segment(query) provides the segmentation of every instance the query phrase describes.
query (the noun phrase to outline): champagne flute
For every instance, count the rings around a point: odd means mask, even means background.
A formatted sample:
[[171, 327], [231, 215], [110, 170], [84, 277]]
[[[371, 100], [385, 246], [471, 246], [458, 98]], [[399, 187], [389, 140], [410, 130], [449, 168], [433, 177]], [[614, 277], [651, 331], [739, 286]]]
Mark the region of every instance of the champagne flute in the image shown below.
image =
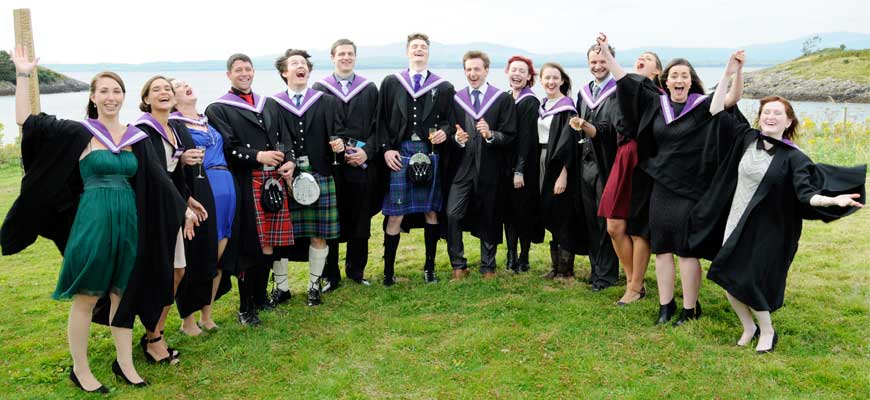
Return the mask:
[[206, 147], [207, 146], [198, 145], [197, 144], [196, 149], [200, 151], [201, 155], [200, 161], [199, 164], [199, 172], [197, 176], [197, 178], [205, 178], [205, 176], [203, 176], [203, 166]]
[[430, 144], [430, 156], [435, 155], [435, 151], [434, 150], [435, 144], [432, 143], [433, 138], [435, 133], [438, 130], [437, 127], [430, 127], [428, 130], [428, 137]]
[[[332, 142], [336, 140], [340, 140], [341, 139], [340, 136], [336, 135], [330, 135], [329, 138], [330, 142]], [[334, 150], [333, 152], [334, 156], [334, 162], [331, 164], [334, 166], [338, 166], [339, 164], [337, 160], [337, 154]]]

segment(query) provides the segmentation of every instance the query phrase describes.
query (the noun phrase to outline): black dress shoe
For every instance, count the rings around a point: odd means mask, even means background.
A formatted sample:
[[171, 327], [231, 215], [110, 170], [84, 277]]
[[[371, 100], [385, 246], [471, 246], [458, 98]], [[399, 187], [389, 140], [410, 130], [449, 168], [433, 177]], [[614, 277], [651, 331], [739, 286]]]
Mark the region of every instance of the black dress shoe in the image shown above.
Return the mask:
[[596, 282], [591, 285], [590, 290], [594, 292], [599, 292], [604, 290], [608, 288], [613, 285], [611, 285], [606, 283]]
[[317, 288], [309, 288], [308, 292], [307, 301], [307, 306], [316, 306], [322, 304], [321, 295], [321, 291]]
[[394, 276], [390, 275], [385, 275], [382, 282], [384, 286], [388, 287], [393, 286], [396, 282]]
[[334, 291], [339, 288], [340, 285], [339, 281], [332, 281], [327, 279], [325, 284], [321, 286], [321, 293], [325, 293], [329, 292]]
[[778, 342], [778, 336], [777, 332], [774, 332], [772, 343], [770, 348], [765, 350], [757, 350], [757, 354], [764, 354], [773, 352]]
[[109, 391], [106, 387], [102, 385], [94, 390], [87, 390], [82, 386], [75, 373], [71, 366], [70, 371], [69, 378], [78, 388], [87, 393], [109, 393]]
[[246, 326], [258, 326], [262, 323], [255, 311], [247, 311], [243, 312], [238, 312], [238, 321], [241, 325]]
[[424, 270], [424, 282], [427, 283], [436, 283], [439, 281], [434, 271], [435, 270], [430, 270], [426, 269], [428, 270]]
[[372, 283], [364, 278], [350, 278], [352, 281], [358, 284], [366, 286], [370, 286], [371, 284]]
[[258, 304], [256, 307], [257, 311], [270, 311], [274, 310], [277, 306], [277, 302], [276, 304], [271, 297], [266, 299], [263, 303]]
[[528, 261], [522, 261], [521, 259], [518, 263], [517, 271], [521, 273], [524, 272], [528, 272], [530, 269], [530, 265]]
[[287, 291], [274, 288], [270, 295], [272, 304], [279, 305], [285, 303], [291, 299], [291, 293], [288, 289]]
[[149, 385], [149, 383], [143, 379], [141, 382], [135, 383], [130, 380], [124, 373], [119, 364], [117, 360], [114, 360], [112, 366], [112, 370], [114, 374], [118, 377], [122, 378], [126, 383], [135, 387], [144, 387]]
[[680, 326], [689, 321], [689, 320], [693, 320], [698, 319], [701, 315], [701, 307], [699, 302], [696, 302], [696, 306], [692, 309], [683, 309], [678, 319], [674, 322], [673, 326]]
[[664, 305], [660, 305], [660, 309], [658, 318], [655, 323], [655, 325], [662, 325], [667, 323], [673, 316], [676, 310], [676, 304], [673, 298], [669, 303]]

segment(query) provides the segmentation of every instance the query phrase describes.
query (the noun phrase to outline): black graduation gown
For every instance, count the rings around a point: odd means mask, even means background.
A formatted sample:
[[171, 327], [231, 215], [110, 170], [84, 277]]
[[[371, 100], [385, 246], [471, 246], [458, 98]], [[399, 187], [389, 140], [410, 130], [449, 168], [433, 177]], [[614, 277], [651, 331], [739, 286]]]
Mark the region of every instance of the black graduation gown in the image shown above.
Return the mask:
[[[79, 172], [79, 157], [92, 138], [92, 134], [78, 122], [58, 119], [42, 113], [30, 116], [24, 124], [21, 148], [25, 171], [20, 192], [6, 216], [0, 232], [0, 245], [3, 255], [15, 254], [23, 250], [41, 236], [51, 239], [63, 254], [84, 185]], [[136, 262], [115, 317], [111, 322], [112, 326], [131, 328], [137, 314], [147, 330], [154, 330], [164, 306], [172, 302], [171, 292], [173, 283], [171, 250], [174, 246], [178, 230], [183, 222], [183, 200], [156, 159], [157, 155], [146, 139], [131, 146], [138, 163], [137, 173], [130, 181], [135, 192], [139, 233]], [[109, 325], [109, 301], [107, 296], [100, 299], [94, 311], [94, 322]]]
[[[539, 156], [537, 134], [537, 122], [540, 102], [533, 94], [523, 98], [515, 104], [517, 119], [517, 133], [515, 145], [507, 158], [509, 163], [504, 168], [507, 173], [506, 184], [510, 206], [505, 216], [505, 223], [515, 226], [520, 238], [536, 243], [544, 242], [544, 229], [540, 214], [539, 167]], [[513, 189], [513, 172], [523, 173], [524, 187], [519, 189]]]
[[[866, 165], [846, 168], [814, 163], [800, 150], [777, 140], [766, 138], [773, 146], [773, 157], [769, 167], [741, 218], [726, 242], [723, 244], [724, 232], [738, 180], [738, 166], [748, 146], [759, 146], [760, 132], [744, 124], [740, 124], [727, 132], [732, 144], [710, 187], [690, 214], [687, 232], [690, 247], [703, 257], [712, 261], [707, 277], [721, 286], [740, 301], [759, 311], [775, 311], [782, 306], [787, 274], [796, 253], [804, 219], [820, 220], [829, 222], [853, 213], [858, 208], [826, 207], [813, 207], [809, 205], [810, 198], [817, 194], [832, 196], [842, 194], [859, 193], [862, 197], [857, 201], [865, 203], [865, 187]], [[721, 113], [723, 119], [732, 119], [725, 113]], [[733, 125], [726, 121], [723, 125]]]
[[[550, 231], [557, 240], [561, 248], [575, 254], [588, 255], [589, 239], [585, 228], [586, 224], [583, 212], [582, 200], [579, 185], [580, 174], [577, 150], [577, 142], [580, 138], [578, 132], [572, 129], [568, 123], [571, 118], [577, 115], [573, 110], [559, 112], [554, 115], [549, 132], [549, 137], [547, 146], [546, 167], [541, 193], [541, 213], [543, 217], [545, 228]], [[567, 171], [567, 183], [565, 191], [561, 194], [555, 195], [552, 190], [564, 166]]]
[[[597, 169], [602, 185], [606, 182], [615, 159], [617, 148], [617, 137], [624, 128], [618, 100], [615, 94], [607, 96], [593, 109], [584, 101], [582, 95], [578, 94], [576, 103], [579, 116], [596, 127], [596, 136], [580, 145], [581, 156], [583, 156], [583, 164], [590, 163], [594, 164]], [[600, 199], [600, 192], [596, 195]]]
[[[380, 148], [379, 157], [383, 163], [383, 154], [389, 150], [399, 150], [402, 141], [408, 138], [414, 126], [410, 107], [411, 97], [396, 75], [392, 74], [385, 77], [380, 85], [377, 110], [377, 135]], [[455, 91], [453, 85], [445, 80], [417, 100], [423, 102], [422, 113], [420, 117], [420, 124], [425, 127], [437, 127], [447, 132], [450, 127], [450, 115]], [[422, 214], [410, 214], [404, 216], [402, 223], [402, 230], [408, 231], [412, 228], [418, 228], [426, 224]], [[380, 192], [377, 197], [382, 200], [387, 193], [389, 182], [390, 170], [384, 163], [378, 185]], [[420, 135], [421, 140], [431, 145], [428, 138], [428, 129]], [[447, 193], [448, 179], [441, 179], [442, 192]], [[447, 207], [442, 207], [439, 217], [439, 221], [447, 221], [444, 212]], [[434, 146], [435, 153], [442, 152], [444, 144]], [[446, 234], [446, 224], [440, 224], [442, 237]], [[438, 173], [444, 175], [445, 162], [442, 162]], [[384, 218], [384, 228], [388, 218]]]
[[705, 192], [720, 161], [729, 147], [721, 144], [722, 138], [719, 134], [720, 119], [711, 117], [709, 110], [712, 95], [681, 117], [670, 124], [665, 123], [660, 99], [661, 93], [648, 78], [635, 74], [628, 74], [617, 82], [617, 96], [623, 118], [624, 134], [633, 135], [638, 144], [639, 166], [658, 183], [679, 195], [697, 201]]
[[[383, 167], [383, 159], [378, 148], [376, 129], [378, 90], [373, 83], [366, 83], [364, 88], [351, 96], [344, 96], [340, 89], [319, 80], [312, 88], [335, 96], [341, 114], [341, 120], [344, 130], [340, 135], [346, 139], [355, 139], [366, 143], [363, 149], [367, 155], [366, 168], [356, 167], [343, 163], [338, 167], [334, 175], [336, 186], [341, 232], [339, 241], [345, 242], [351, 239], [366, 239], [370, 237], [371, 225], [371, 218], [380, 211], [383, 197], [378, 197], [382, 192], [378, 190], [379, 169]], [[356, 80], [363, 78], [358, 75], [355, 79], [355, 84], [359, 84]]]
[[[516, 114], [513, 99], [509, 94], [490, 87], [495, 94], [488, 108], [484, 109], [488, 104], [482, 98], [480, 108], [486, 111], [480, 116], [473, 115], [455, 100], [451, 112], [451, 122], [446, 132], [449, 145], [444, 155], [445, 175], [448, 187], [445, 198], [449, 198], [450, 187], [454, 182], [471, 180], [474, 182], [473, 197], [469, 203], [467, 212], [462, 222], [462, 229], [490, 244], [498, 244], [502, 242], [503, 217], [508, 205], [499, 194], [504, 195], [505, 165], [516, 136]], [[493, 135], [491, 143], [486, 143], [476, 128], [477, 121], [482, 118], [487, 122]], [[455, 140], [456, 124], [460, 125], [469, 135], [469, 140], [463, 148]]]
[[[235, 274], [267, 261], [262, 252], [257, 231], [251, 175], [252, 170], [262, 168], [262, 164], [256, 161], [256, 154], [260, 151], [273, 150], [277, 142], [290, 144], [291, 139], [286, 132], [281, 132], [276, 119], [281, 108], [271, 99], [265, 97], [262, 110], [254, 111], [242, 106], [220, 102], [214, 102], [207, 107], [205, 113], [210, 123], [222, 134], [224, 141], [225, 157], [238, 185], [237, 196], [237, 216], [238, 226], [237, 236], [237, 261], [234, 266], [221, 263], [224, 270]], [[238, 104], [247, 104], [244, 100], [228, 93], [223, 98], [235, 97], [234, 102]], [[284, 157], [285, 161], [293, 159], [292, 149], [289, 145]]]

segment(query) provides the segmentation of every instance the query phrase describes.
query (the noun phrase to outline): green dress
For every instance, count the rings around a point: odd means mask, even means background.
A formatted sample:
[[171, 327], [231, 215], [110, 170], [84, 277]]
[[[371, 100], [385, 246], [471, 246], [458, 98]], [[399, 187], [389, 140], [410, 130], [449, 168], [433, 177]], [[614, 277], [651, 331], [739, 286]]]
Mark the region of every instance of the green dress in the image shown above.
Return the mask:
[[125, 290], [136, 260], [138, 234], [136, 200], [129, 179], [136, 174], [138, 166], [137, 159], [133, 153], [126, 151], [115, 154], [107, 150], [94, 150], [78, 162], [84, 187], [64, 254], [63, 264], [53, 299], [71, 298], [75, 293], [102, 297], [110, 291], [119, 295]]

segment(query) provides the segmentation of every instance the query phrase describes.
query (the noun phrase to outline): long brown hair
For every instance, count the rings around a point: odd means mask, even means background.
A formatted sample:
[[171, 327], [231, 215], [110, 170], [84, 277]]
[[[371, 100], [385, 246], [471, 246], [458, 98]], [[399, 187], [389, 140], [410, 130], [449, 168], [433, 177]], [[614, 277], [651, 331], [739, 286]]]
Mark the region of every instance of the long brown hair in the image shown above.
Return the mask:
[[773, 96], [767, 96], [761, 99], [759, 109], [755, 121], [755, 126], [760, 128], [760, 120], [763, 109], [766, 104], [774, 102], [779, 102], [783, 105], [786, 112], [786, 116], [793, 122], [783, 132], [782, 137], [790, 141], [794, 141], [797, 137], [798, 121], [794, 110], [790, 102], [781, 96], [771, 95]]
[[155, 75], [146, 81], [141, 90], [140, 95], [140, 100], [139, 109], [144, 112], [151, 113], [151, 105], [146, 103], [145, 100], [148, 96], [150, 89], [151, 85], [157, 80], [163, 79], [169, 84], [173, 94], [175, 94], [175, 91], [170, 79], [162, 75]]
[[571, 81], [565, 70], [559, 63], [553, 62], [546, 62], [541, 68], [539, 73], [542, 81], [543, 81], [543, 74], [546, 68], [552, 68], [556, 69], [560, 72], [563, 82], [563, 83], [560, 87], [560, 91], [563, 95], [567, 96], [571, 96]]
[[689, 89], [689, 93], [705, 94], [704, 86], [696, 71], [689, 61], [683, 58], [675, 58], [669, 62], [667, 66], [664, 70], [660, 78], [661, 87], [670, 95], [669, 91], [666, 84], [667, 78], [671, 69], [676, 66], [685, 66], [689, 68], [691, 80], [691, 85]]
[[126, 94], [126, 90], [125, 85], [120, 76], [113, 72], [109, 71], [104, 71], [95, 75], [90, 82], [89, 95], [88, 103], [86, 109], [86, 117], [92, 119], [97, 119], [99, 116], [97, 106], [90, 98], [90, 96], [95, 94], [97, 81], [102, 78], [108, 78], [117, 82], [120, 86], [123, 94]]
[[651, 55], [654, 59], [656, 64], [656, 68], [659, 74], [652, 80], [658, 88], [663, 89], [663, 84], [661, 80], [662, 73], [663, 69], [662, 63], [658, 54], [652, 51], [645, 51], [641, 54], [647, 54]]

